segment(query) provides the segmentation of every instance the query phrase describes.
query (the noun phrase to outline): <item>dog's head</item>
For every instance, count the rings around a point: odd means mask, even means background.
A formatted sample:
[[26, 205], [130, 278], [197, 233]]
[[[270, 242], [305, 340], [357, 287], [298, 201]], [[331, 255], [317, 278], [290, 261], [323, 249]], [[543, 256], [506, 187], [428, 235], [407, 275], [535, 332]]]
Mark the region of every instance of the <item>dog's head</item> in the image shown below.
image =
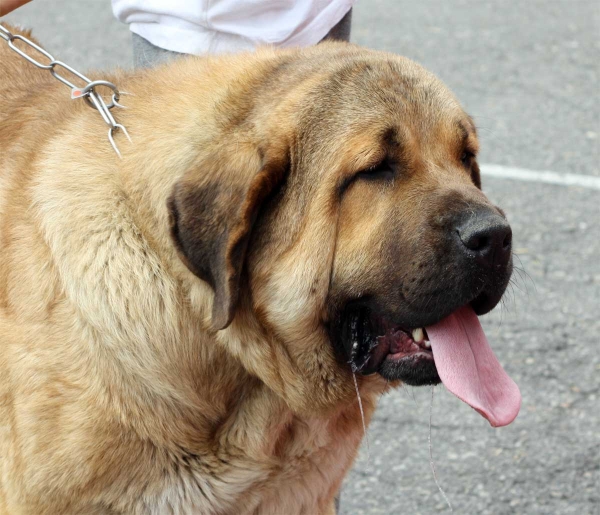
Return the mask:
[[477, 162], [478, 140], [473, 122], [446, 87], [430, 73], [408, 59], [345, 45], [327, 44], [310, 49], [268, 56], [232, 88], [216, 107], [218, 135], [201, 153], [195, 166], [178, 182], [168, 204], [173, 239], [186, 266], [215, 290], [212, 317], [214, 329], [230, 331], [230, 341], [236, 340], [235, 355], [268, 384], [284, 392], [289, 381], [298, 395], [286, 394], [289, 402], [301, 405], [308, 398], [311, 408], [328, 405], [353, 390], [351, 372], [385, 378], [417, 385], [440, 382], [424, 327], [431, 326], [468, 304], [480, 315], [492, 309], [501, 298], [511, 275], [511, 230], [502, 212], [481, 193]]

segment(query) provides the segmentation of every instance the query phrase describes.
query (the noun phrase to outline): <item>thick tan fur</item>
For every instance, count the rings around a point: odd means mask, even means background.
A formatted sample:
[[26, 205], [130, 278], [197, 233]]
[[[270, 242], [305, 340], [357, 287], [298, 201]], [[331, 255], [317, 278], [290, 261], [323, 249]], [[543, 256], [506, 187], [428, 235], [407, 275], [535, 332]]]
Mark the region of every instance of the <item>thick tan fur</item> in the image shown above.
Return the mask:
[[[422, 120], [437, 109], [438, 147], [414, 139], [414, 155], [431, 164], [460, 137], [445, 113], [465, 117], [457, 103], [436, 79], [408, 60], [343, 44], [324, 44], [308, 50], [263, 50], [251, 55], [184, 59], [152, 71], [103, 75], [129, 94], [121, 98], [127, 109], [113, 112], [130, 132], [133, 144], [117, 133], [122, 160], [111, 149], [101, 117], [80, 100], [69, 100], [69, 90], [0, 44], [0, 514], [332, 514], [334, 498], [362, 440], [363, 429], [350, 368], [337, 359], [326, 330], [330, 289], [359, 288], [362, 276], [377, 272], [377, 239], [386, 228], [374, 218], [371, 229], [360, 216], [371, 200], [356, 188], [341, 202], [339, 186], [348, 174], [370, 164], [379, 152], [378, 131], [403, 103], [390, 97], [378, 108], [375, 97], [400, 75], [435, 92], [436, 101], [424, 97], [418, 110], [404, 110], [410, 127], [423, 134]], [[241, 275], [215, 297], [215, 288], [198, 277], [188, 255], [173, 242], [173, 214], [167, 206], [195, 215], [192, 191], [206, 191], [214, 187], [215, 215], [239, 217], [228, 241], [239, 242], [254, 222]], [[367, 423], [386, 384], [379, 376], [358, 378]], [[325, 93], [370, 68], [377, 77], [373, 88], [356, 95]], [[456, 173], [452, 179], [459, 190], [472, 179]], [[434, 187], [441, 182], [439, 173], [418, 180]], [[250, 199], [267, 206], [252, 216]], [[228, 257], [224, 263], [229, 279], [235, 275]]]

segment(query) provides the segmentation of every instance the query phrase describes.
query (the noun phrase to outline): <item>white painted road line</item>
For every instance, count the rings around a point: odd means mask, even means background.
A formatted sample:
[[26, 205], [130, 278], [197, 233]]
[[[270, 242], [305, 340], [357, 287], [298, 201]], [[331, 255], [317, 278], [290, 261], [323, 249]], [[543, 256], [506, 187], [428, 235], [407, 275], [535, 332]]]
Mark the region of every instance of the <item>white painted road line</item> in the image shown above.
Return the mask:
[[487, 176], [530, 182], [534, 182], [565, 186], [577, 186], [589, 189], [600, 190], [600, 177], [585, 175], [559, 173], [550, 171], [539, 171], [489, 164], [484, 164], [480, 166], [482, 175]]

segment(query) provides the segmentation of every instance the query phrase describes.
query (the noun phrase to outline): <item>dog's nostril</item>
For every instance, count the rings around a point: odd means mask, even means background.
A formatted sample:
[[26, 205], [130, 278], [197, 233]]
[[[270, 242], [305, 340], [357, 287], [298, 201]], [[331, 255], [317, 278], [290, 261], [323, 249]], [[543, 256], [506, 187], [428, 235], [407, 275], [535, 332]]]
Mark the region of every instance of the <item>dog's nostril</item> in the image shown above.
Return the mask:
[[479, 251], [485, 250], [485, 248], [489, 246], [490, 241], [488, 237], [480, 235], [474, 235], [466, 241], [463, 242], [468, 249], [478, 252]]
[[512, 234], [510, 231], [506, 236], [503, 243], [503, 247], [504, 249], [508, 249], [511, 245], [512, 241]]

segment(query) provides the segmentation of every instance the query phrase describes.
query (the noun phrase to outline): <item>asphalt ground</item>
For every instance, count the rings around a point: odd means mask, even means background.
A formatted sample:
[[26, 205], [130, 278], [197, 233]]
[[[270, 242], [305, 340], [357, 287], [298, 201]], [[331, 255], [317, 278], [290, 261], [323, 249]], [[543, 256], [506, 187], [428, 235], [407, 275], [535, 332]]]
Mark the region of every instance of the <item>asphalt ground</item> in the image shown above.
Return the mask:
[[[513, 228], [517, 270], [503, 304], [481, 321], [501, 363], [522, 389], [523, 407], [516, 421], [508, 427], [493, 430], [486, 421], [440, 386], [435, 388], [432, 409], [431, 447], [438, 480], [457, 514], [600, 514], [600, 189], [484, 176], [484, 191], [506, 211]], [[365, 46], [392, 51], [413, 58], [437, 74], [450, 86], [477, 122], [482, 145], [481, 162], [503, 167], [553, 171], [577, 179], [577, 175], [600, 178], [600, 3], [596, 0], [448, 0], [444, 1], [362, 0], [354, 8], [352, 41]], [[405, 387], [384, 396], [368, 432], [369, 451], [365, 445], [343, 488], [342, 514], [426, 514], [450, 512], [431, 473], [428, 444], [431, 389]], [[112, 19], [109, 0], [36, 0], [6, 18], [33, 28], [36, 35], [56, 57], [83, 70], [132, 66], [129, 29]]]

